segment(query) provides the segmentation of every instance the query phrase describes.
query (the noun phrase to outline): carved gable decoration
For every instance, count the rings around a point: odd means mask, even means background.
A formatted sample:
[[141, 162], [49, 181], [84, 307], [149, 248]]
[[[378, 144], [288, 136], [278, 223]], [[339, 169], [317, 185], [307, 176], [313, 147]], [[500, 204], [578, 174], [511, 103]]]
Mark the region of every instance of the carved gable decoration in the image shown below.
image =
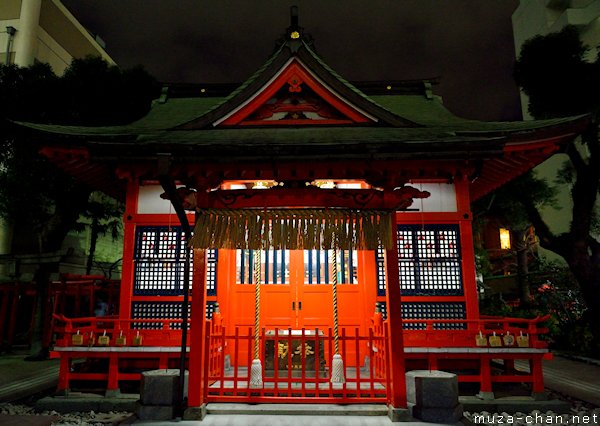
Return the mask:
[[271, 80], [246, 102], [216, 122], [214, 126], [265, 126], [316, 125], [338, 125], [361, 124], [378, 121], [348, 102], [324, 84], [305, 67], [298, 59], [294, 58], [287, 63]]

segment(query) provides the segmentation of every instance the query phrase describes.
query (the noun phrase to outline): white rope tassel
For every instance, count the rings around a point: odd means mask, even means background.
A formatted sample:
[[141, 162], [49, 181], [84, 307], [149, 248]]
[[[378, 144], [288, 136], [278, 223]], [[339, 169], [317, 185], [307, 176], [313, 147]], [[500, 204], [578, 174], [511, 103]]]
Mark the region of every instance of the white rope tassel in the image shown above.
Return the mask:
[[330, 378], [331, 383], [345, 383], [344, 370], [344, 363], [341, 354], [334, 354], [332, 362], [332, 369], [331, 380]]
[[332, 257], [331, 261], [332, 265], [332, 290], [333, 302], [334, 348], [335, 353], [332, 360], [331, 383], [345, 383], [344, 369], [344, 365], [342, 357], [339, 353], [338, 315], [337, 296], [338, 269], [337, 266], [337, 251], [335, 247], [332, 250]]
[[262, 367], [260, 359], [259, 341], [260, 325], [260, 295], [261, 273], [261, 250], [254, 250], [255, 258], [254, 266], [255, 286], [255, 316], [254, 339], [254, 358], [252, 362], [249, 387], [252, 389], [263, 388], [263, 380]]
[[252, 389], [263, 389], [262, 368], [261, 359], [256, 358], [252, 362], [251, 369], [251, 373], [249, 387]]

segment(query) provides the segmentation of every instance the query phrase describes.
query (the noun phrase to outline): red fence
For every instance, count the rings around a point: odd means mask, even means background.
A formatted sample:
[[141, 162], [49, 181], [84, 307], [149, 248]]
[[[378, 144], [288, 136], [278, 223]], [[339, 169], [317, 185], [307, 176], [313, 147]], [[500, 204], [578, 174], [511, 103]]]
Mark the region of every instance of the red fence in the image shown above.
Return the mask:
[[[52, 338], [53, 314], [60, 314], [72, 317], [86, 317], [94, 315], [97, 308], [104, 307], [102, 314], [114, 314], [118, 312], [119, 306], [119, 281], [107, 279], [100, 275], [87, 275], [61, 274], [60, 279], [48, 283], [46, 298], [42, 303], [43, 345], [46, 348], [50, 346]], [[38, 303], [38, 289], [35, 282], [22, 283], [18, 282], [0, 283], [0, 347], [9, 349], [14, 345], [30, 345], [36, 316], [36, 303]], [[17, 318], [31, 318], [30, 322], [24, 323]]]
[[[220, 313], [215, 313], [213, 320], [207, 320], [205, 335], [205, 364], [195, 368], [204, 368], [205, 386], [205, 400], [227, 402], [366, 403], [387, 402], [389, 385], [389, 332], [387, 324], [378, 313], [373, 317], [372, 325], [364, 336], [357, 328], [340, 329], [339, 352], [343, 359], [345, 383], [331, 383], [331, 376], [335, 343], [332, 330], [260, 330], [258, 338], [259, 357], [262, 365], [262, 385], [257, 388], [251, 386], [251, 368], [254, 355], [255, 336], [252, 328], [236, 328], [229, 332], [222, 324]], [[452, 371], [457, 372], [459, 381], [480, 383], [480, 392], [493, 392], [492, 384], [498, 382], [531, 383], [533, 392], [543, 392], [542, 360], [550, 355], [539, 335], [546, 331], [541, 325], [546, 317], [530, 320], [511, 318], [488, 318], [480, 320], [425, 320], [405, 321], [405, 325], [423, 328], [419, 330], [403, 330], [406, 370], [422, 369]], [[71, 319], [55, 315], [58, 337], [53, 354], [61, 358], [60, 389], [69, 389], [73, 380], [106, 380], [108, 390], [116, 390], [122, 380], [139, 380], [139, 371], [158, 368], [178, 368], [181, 339], [181, 320], [155, 319], [126, 319], [99, 317]], [[72, 361], [79, 358], [94, 359], [109, 359], [104, 371], [72, 371]], [[513, 368], [515, 359], [529, 360], [530, 372], [520, 372]], [[497, 368], [497, 360], [503, 361], [502, 369]]]
[[262, 388], [252, 388], [251, 383], [254, 340], [253, 328], [235, 328], [232, 334], [227, 334], [225, 327], [214, 327], [211, 331], [210, 324], [207, 328], [207, 369], [208, 385], [205, 398], [210, 402], [275, 402], [314, 403], [317, 399], [322, 403], [386, 403], [389, 380], [386, 368], [377, 368], [371, 363], [364, 364], [365, 344], [368, 349], [366, 353], [369, 359], [374, 359], [374, 349], [387, 347], [384, 335], [376, 336], [371, 328], [367, 336], [361, 336], [357, 327], [348, 334], [342, 329], [339, 336], [339, 352], [344, 362], [344, 383], [332, 383], [331, 379], [334, 348], [334, 336], [331, 329], [325, 330], [261, 330], [259, 337], [260, 358], [262, 366]]

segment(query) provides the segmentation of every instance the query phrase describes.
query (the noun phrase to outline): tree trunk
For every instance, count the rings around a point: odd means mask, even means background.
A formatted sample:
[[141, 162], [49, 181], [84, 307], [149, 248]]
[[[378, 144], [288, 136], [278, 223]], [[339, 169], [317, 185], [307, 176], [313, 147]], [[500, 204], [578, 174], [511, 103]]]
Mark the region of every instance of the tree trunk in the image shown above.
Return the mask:
[[[38, 360], [47, 359], [51, 343], [49, 339], [50, 315], [48, 300], [50, 274], [59, 271], [59, 265], [56, 261], [46, 262], [42, 260], [34, 276], [34, 280], [36, 284], [37, 296], [33, 324], [31, 350], [27, 360]], [[56, 205], [55, 213], [41, 231], [39, 237], [39, 251], [40, 255], [59, 251], [68, 232], [77, 220], [82, 208], [86, 204], [91, 190], [80, 185], [70, 199], [70, 207], [65, 203]]]
[[576, 179], [572, 189], [573, 207], [573, 215], [569, 234], [570, 240], [567, 245], [565, 258], [578, 282], [587, 307], [586, 316], [596, 344], [595, 350], [600, 353], [600, 245], [594, 237], [590, 235], [600, 180], [600, 147], [598, 137], [599, 129], [597, 124], [592, 126], [584, 133], [583, 138], [590, 151], [590, 155], [586, 163], [574, 149], [569, 150], [569, 156], [577, 171]]
[[520, 307], [528, 307], [531, 303], [531, 296], [528, 277], [529, 270], [528, 269], [528, 245], [526, 239], [527, 230], [513, 230], [512, 233], [513, 239], [513, 243], [515, 247], [517, 264], [517, 282], [518, 284]]
[[91, 231], [90, 242], [89, 252], [86, 265], [86, 274], [90, 276], [91, 272], [98, 238], [99, 231], [98, 233], [98, 228], [99, 224], [97, 219], [94, 218], [90, 227]]
[[46, 334], [49, 331], [50, 321], [47, 320], [50, 313], [48, 311], [48, 290], [51, 272], [57, 269], [58, 265], [54, 262], [48, 263], [41, 263], [35, 273], [34, 279], [37, 295], [34, 308], [34, 316], [30, 354], [25, 360], [30, 361], [36, 361], [48, 359], [50, 342], [48, 340]]
[[566, 259], [571, 269], [579, 284], [587, 308], [585, 315], [595, 342], [595, 348], [596, 354], [600, 354], [600, 284], [597, 279], [600, 275], [599, 265], [593, 262], [587, 251], [583, 254], [581, 245], [576, 245], [570, 250], [569, 257]]

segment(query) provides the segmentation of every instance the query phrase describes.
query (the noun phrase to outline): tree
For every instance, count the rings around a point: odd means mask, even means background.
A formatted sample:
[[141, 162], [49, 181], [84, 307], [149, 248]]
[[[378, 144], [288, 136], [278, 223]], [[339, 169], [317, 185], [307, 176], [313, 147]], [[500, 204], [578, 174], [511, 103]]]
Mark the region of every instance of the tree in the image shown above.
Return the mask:
[[526, 193], [533, 204], [540, 208], [547, 206], [556, 207], [556, 190], [543, 180], [536, 177], [530, 172], [477, 201], [473, 205], [473, 211], [477, 217], [493, 217], [505, 228], [510, 229], [517, 268], [517, 281], [519, 293], [519, 301], [521, 306], [526, 307], [530, 304], [531, 296], [528, 276], [529, 272], [529, 259], [532, 248], [529, 233], [532, 223], [525, 208], [521, 203], [515, 202], [515, 194]]
[[91, 272], [95, 255], [97, 242], [99, 236], [108, 234], [112, 237], [113, 241], [118, 238], [122, 229], [122, 222], [123, 206], [119, 203], [109, 198], [101, 193], [93, 193], [88, 203], [86, 209], [82, 214], [89, 224], [79, 222], [78, 230], [82, 230], [89, 226], [90, 230], [90, 240], [89, 251], [86, 266], [86, 274], [90, 274]]
[[587, 307], [586, 314], [596, 342], [600, 342], [600, 241], [594, 233], [594, 225], [596, 221], [596, 204], [600, 181], [599, 115], [600, 107], [600, 58], [592, 62], [586, 60], [587, 49], [581, 41], [576, 28], [569, 25], [559, 32], [532, 38], [523, 45], [515, 69], [516, 82], [529, 98], [529, 110], [535, 118], [549, 118], [590, 113], [590, 124], [581, 136], [581, 147], [573, 144], [566, 149], [570, 164], [561, 170], [562, 181], [569, 185], [573, 203], [571, 222], [568, 232], [555, 235], [544, 221], [537, 204], [529, 196], [528, 191], [514, 191], [514, 197], [525, 210], [539, 237], [541, 246], [556, 253], [564, 258], [578, 282]]
[[[158, 84], [141, 66], [130, 70], [122, 70], [95, 56], [82, 59], [74, 59], [62, 77], [56, 77], [48, 65], [37, 63], [30, 67], [0, 66], [0, 175], [0, 216], [13, 227], [14, 238], [12, 254], [25, 253], [46, 254], [58, 251], [68, 232], [73, 229], [80, 215], [88, 209], [92, 190], [56, 168], [36, 152], [35, 148], [28, 139], [28, 135], [12, 124], [14, 120], [59, 124], [86, 125], [115, 125], [127, 123], [142, 117], [150, 108], [151, 102], [158, 94]], [[58, 264], [54, 262], [41, 262], [34, 276], [40, 301], [45, 301], [50, 274], [57, 271]], [[43, 359], [45, 348], [40, 347], [43, 308], [39, 303], [35, 310], [37, 320], [32, 347]]]
[[13, 225], [15, 235], [21, 236], [13, 243], [13, 253], [46, 253], [58, 250], [68, 232], [72, 229], [81, 213], [85, 212], [92, 189], [84, 186], [54, 167], [43, 157], [36, 154], [35, 149], [27, 140], [27, 135], [20, 132], [11, 124], [10, 120], [28, 121], [46, 123], [82, 125], [113, 125], [126, 123], [142, 117], [149, 109], [152, 101], [158, 94], [158, 84], [141, 66], [128, 70], [122, 70], [97, 57], [88, 57], [83, 59], [74, 59], [62, 77], [57, 77], [47, 64], [37, 63], [30, 67], [0, 66], [0, 133], [0, 216]]

